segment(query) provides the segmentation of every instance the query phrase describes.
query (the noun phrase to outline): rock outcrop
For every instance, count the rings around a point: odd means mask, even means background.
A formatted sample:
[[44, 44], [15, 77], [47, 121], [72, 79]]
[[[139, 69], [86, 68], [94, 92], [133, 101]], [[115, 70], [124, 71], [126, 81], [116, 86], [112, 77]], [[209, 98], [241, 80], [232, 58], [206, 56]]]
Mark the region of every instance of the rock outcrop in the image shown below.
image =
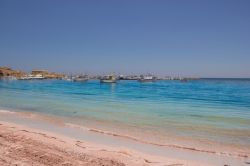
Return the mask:
[[0, 77], [5, 77], [12, 76], [18, 78], [19, 78], [25, 75], [26, 73], [19, 70], [14, 70], [8, 67], [0, 67]]
[[[19, 70], [14, 70], [9, 67], [0, 67], [0, 77], [14, 77], [18, 79], [22, 77], [24, 77], [28, 75], [29, 75], [29, 74]], [[31, 73], [32, 76], [36, 76], [39, 75], [45, 78], [46, 79], [61, 79], [65, 77], [65, 75], [63, 74], [52, 72], [50, 72], [46, 70], [33, 70]]]

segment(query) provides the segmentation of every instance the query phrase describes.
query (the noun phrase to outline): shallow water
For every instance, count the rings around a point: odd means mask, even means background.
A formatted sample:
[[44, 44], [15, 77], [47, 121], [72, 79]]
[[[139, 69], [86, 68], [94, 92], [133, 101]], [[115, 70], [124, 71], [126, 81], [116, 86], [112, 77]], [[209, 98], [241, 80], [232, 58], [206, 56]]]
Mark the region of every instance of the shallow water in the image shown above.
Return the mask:
[[129, 134], [133, 136], [145, 138], [145, 135], [150, 135], [150, 140], [156, 140], [163, 143], [172, 136], [180, 138], [196, 138], [200, 140], [207, 140], [231, 144], [250, 145], [250, 79], [202, 79], [183, 83], [176, 81], [160, 81], [152, 83], [140, 83], [136, 81], [120, 81], [115, 84], [100, 84], [99, 81], [91, 81], [84, 83], [69, 82], [60, 80], [6, 81], [0, 81], [0, 105], [1, 109], [20, 111], [26, 111], [47, 114], [57, 116], [64, 117], [65, 121], [81, 125], [93, 126], [96, 128], [109, 131]]

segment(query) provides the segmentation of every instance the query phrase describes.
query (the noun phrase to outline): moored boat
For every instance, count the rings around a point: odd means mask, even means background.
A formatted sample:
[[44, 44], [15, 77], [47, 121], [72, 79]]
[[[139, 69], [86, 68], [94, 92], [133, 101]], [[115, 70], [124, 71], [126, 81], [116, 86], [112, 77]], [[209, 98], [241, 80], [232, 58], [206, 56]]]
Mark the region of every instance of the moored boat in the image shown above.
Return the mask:
[[108, 75], [103, 77], [100, 79], [101, 84], [102, 83], [116, 83], [116, 79], [117, 80], [115, 76], [113, 75]]
[[40, 74], [34, 75], [31, 74], [23, 76], [17, 79], [20, 80], [31, 80], [36, 79], [41, 80], [39, 79], [44, 79], [46, 78], [42, 75]]
[[29, 80], [33, 79], [29, 76], [23, 76], [19, 78], [17, 79], [19, 80]]
[[142, 76], [144, 75], [140, 76], [141, 77], [137, 80], [140, 82], [152, 82], [156, 81], [156, 77], [155, 77], [151, 75]]
[[88, 81], [88, 76], [86, 75], [82, 75], [78, 76], [72, 79], [74, 82], [84, 82]]

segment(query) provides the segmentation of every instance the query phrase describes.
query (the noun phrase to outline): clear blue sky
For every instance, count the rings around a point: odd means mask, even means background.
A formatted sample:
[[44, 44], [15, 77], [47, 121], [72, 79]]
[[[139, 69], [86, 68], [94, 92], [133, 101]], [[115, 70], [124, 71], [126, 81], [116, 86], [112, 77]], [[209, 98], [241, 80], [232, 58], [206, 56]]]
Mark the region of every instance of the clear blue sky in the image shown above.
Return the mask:
[[47, 69], [62, 72], [70, 72], [107, 73], [115, 71], [119, 73], [145, 73], [149, 72], [162, 75], [198, 76], [209, 77], [250, 77], [250, 0], [244, 0], [194, 0], [150, 0], [115, 0], [111, 1], [107, 0], [78, 0], [0, 0], [0, 66], [10, 66], [16, 69], [22, 69], [28, 71], [34, 69]]

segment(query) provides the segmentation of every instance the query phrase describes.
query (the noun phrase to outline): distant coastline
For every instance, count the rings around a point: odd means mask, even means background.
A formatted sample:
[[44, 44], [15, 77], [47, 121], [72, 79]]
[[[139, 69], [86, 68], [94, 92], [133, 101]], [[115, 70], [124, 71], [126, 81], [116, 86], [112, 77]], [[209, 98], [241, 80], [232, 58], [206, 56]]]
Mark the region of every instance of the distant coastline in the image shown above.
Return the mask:
[[[87, 79], [93, 80], [97, 79], [101, 79], [106, 76], [104, 75], [86, 75], [72, 74], [68, 75], [60, 73], [52, 72], [48, 72], [50, 71], [42, 69], [40, 70], [33, 70], [29, 73], [19, 70], [15, 70], [10, 67], [0, 67], [0, 78], [11, 79], [23, 80], [36, 79], [58, 79], [71, 80], [76, 79], [74, 78], [81, 80], [83, 77], [85, 81]], [[111, 74], [114, 75], [117, 80], [139, 80], [146, 77], [150, 76], [151, 77], [155, 79], [153, 80], [178, 80], [182, 81], [193, 80], [197, 80], [201, 78], [191, 77], [187, 77], [171, 76], [167, 76], [161, 77], [150, 74], [128, 75], [117, 75]]]

